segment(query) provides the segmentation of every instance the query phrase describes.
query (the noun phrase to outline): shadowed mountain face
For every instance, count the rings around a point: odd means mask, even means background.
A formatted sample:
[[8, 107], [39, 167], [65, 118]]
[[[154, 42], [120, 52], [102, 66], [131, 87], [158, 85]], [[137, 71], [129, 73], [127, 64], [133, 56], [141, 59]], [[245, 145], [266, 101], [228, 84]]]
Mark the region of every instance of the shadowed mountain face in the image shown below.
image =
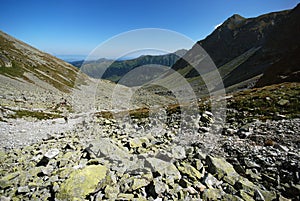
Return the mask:
[[[290, 11], [284, 11], [267, 14], [254, 18], [247, 19], [235, 14], [229, 18], [210, 35], [203, 40], [197, 42], [197, 44], [204, 48], [219, 70], [225, 86], [227, 88], [234, 85], [242, 83], [264, 73], [266, 74], [261, 78], [257, 86], [263, 86], [267, 84], [277, 83], [283, 81], [299, 81], [299, 76], [293, 73], [299, 70], [299, 60], [294, 58], [296, 54], [299, 55], [300, 28], [299, 23], [300, 15], [300, 7], [298, 6]], [[199, 73], [187, 63], [184, 59], [180, 59], [171, 67], [176, 70], [190, 69], [183, 75], [188, 79], [199, 77]], [[192, 60], [197, 57], [197, 47], [195, 46], [185, 54], [188, 61]], [[286, 79], [281, 79], [278, 73], [286, 74], [281, 77]], [[223, 73], [225, 68], [227, 72]], [[290, 59], [292, 57], [295, 59]]]
[[266, 44], [266, 49], [275, 54], [279, 58], [273, 63], [268, 67], [261, 79], [257, 82], [256, 86], [259, 87], [283, 82], [287, 82], [300, 81], [300, 26], [300, 5], [298, 5], [287, 17], [285, 21], [283, 21], [274, 29], [273, 33], [269, 38]]
[[85, 73], [91, 77], [96, 78], [105, 79], [117, 82], [125, 75], [132, 70], [139, 67], [153, 65], [158, 65], [163, 66], [170, 67], [182, 56], [188, 51], [185, 50], [179, 50], [174, 53], [163, 55], [154, 56], [150, 55], [144, 55], [134, 59], [126, 60], [115, 60], [101, 59], [94, 61], [83, 61], [69, 62], [73, 65], [81, 69], [81, 71]]

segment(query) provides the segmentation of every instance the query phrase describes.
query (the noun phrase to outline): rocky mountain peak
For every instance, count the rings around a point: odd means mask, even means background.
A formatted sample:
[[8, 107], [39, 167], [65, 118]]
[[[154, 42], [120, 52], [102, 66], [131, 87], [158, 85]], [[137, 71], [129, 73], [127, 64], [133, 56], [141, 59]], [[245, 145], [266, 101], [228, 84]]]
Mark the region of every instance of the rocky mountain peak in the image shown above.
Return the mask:
[[226, 20], [223, 24], [223, 28], [224, 26], [230, 29], [234, 29], [243, 23], [243, 22], [247, 19], [243, 17], [238, 14], [235, 14], [233, 15]]

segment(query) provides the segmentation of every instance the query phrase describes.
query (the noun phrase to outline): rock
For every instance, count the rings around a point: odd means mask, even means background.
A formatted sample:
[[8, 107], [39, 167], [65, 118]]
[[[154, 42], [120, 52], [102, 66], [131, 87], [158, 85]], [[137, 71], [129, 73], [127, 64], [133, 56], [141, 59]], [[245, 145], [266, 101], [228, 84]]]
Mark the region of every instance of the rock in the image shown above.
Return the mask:
[[129, 190], [129, 191], [133, 191], [148, 185], [148, 184], [151, 182], [146, 179], [142, 178], [134, 178], [132, 184], [132, 185]]
[[280, 100], [276, 103], [281, 106], [285, 106], [285, 105], [289, 104], [289, 100], [283, 99]]
[[54, 171], [54, 167], [51, 165], [46, 166], [48, 167], [43, 167], [41, 170], [44, 175], [49, 175]]
[[219, 180], [218, 182], [218, 179], [217, 179], [212, 175], [208, 173], [204, 180], [204, 182], [208, 188], [214, 188], [221, 184]]
[[227, 194], [226, 194], [222, 196], [222, 201], [245, 201], [239, 197], [235, 195]]
[[172, 148], [172, 156], [176, 159], [184, 159], [186, 156], [186, 152], [184, 147], [180, 146], [176, 146]]
[[13, 172], [15, 173], [11, 173], [5, 176], [0, 179], [0, 188], [3, 189], [4, 189], [13, 185], [13, 180], [21, 174], [18, 172]]
[[259, 165], [253, 161], [247, 158], [246, 159], [245, 157], [244, 162], [247, 168], [260, 168], [260, 165]]
[[268, 182], [269, 183], [276, 185], [277, 183], [277, 179], [274, 178], [264, 173], [262, 175], [262, 179]]
[[237, 132], [237, 130], [230, 128], [225, 129], [222, 133], [223, 134], [231, 136]]
[[290, 199], [286, 198], [281, 195], [279, 197], [279, 201], [293, 201]]
[[179, 171], [183, 174], [187, 175], [190, 178], [195, 181], [202, 178], [203, 176], [198, 170], [189, 164], [185, 162], [181, 162], [183, 163], [180, 163], [177, 167]]
[[206, 186], [199, 182], [195, 182], [193, 185], [195, 188], [196, 189], [201, 192], [203, 192], [206, 188]]
[[222, 195], [224, 192], [222, 190], [218, 189], [210, 188], [212, 189], [206, 189], [203, 194], [203, 200], [207, 201], [220, 200], [222, 196]]
[[60, 151], [58, 149], [54, 148], [55, 149], [52, 149], [46, 152], [39, 162], [38, 162], [36, 166], [38, 167], [41, 166], [47, 166], [48, 162], [49, 164], [50, 159], [52, 159], [56, 157], [59, 153]]
[[254, 193], [254, 197], [253, 198], [257, 201], [265, 201], [264, 197], [261, 192], [257, 189], [256, 189]]
[[30, 192], [30, 190], [28, 186], [20, 186], [19, 188], [18, 186], [17, 192], [21, 194], [22, 193], [26, 193]]
[[213, 114], [211, 112], [207, 111], [205, 111], [202, 115], [200, 119], [202, 122], [208, 123], [212, 123], [214, 121], [213, 116]]
[[185, 178], [181, 178], [179, 182], [179, 185], [184, 188], [188, 188], [186, 187], [193, 185]]
[[247, 131], [240, 131], [239, 133], [238, 131], [238, 136], [243, 139], [248, 137], [252, 135], [254, 133]]
[[118, 194], [118, 198], [117, 196], [118, 200], [133, 200], [134, 198], [134, 194], [125, 193], [122, 193]]
[[236, 194], [237, 192], [238, 191], [234, 189], [234, 187], [227, 183], [223, 183], [222, 185], [222, 189], [225, 190], [223, 191], [229, 194]]
[[275, 192], [273, 191], [266, 191], [257, 189], [257, 191], [258, 191], [260, 192], [262, 196], [264, 201], [271, 201], [276, 200], [277, 196]]
[[46, 152], [46, 153], [43, 155], [49, 159], [51, 159], [58, 155], [60, 151], [59, 150], [55, 148], [56, 149], [52, 149]]
[[245, 174], [252, 179], [257, 180], [261, 180], [262, 178], [258, 175], [254, 173], [251, 169], [247, 169]]
[[108, 185], [105, 187], [104, 194], [105, 192], [105, 197], [109, 199], [113, 199], [114, 200], [118, 197], [119, 189], [117, 186], [112, 186]]
[[194, 195], [198, 193], [193, 187], [189, 186], [186, 188], [186, 190], [190, 195]]
[[300, 184], [292, 184], [289, 190], [291, 196], [295, 197], [299, 197], [300, 195]]
[[289, 152], [289, 148], [285, 146], [281, 145], [277, 143], [274, 145], [274, 149], [275, 148], [281, 151], [288, 152]]
[[161, 195], [168, 190], [168, 185], [167, 185], [157, 178], [156, 177], [153, 181], [154, 188], [155, 192], [157, 195]]
[[70, 174], [70, 177], [61, 184], [61, 188], [56, 197], [60, 200], [66, 200], [64, 199], [73, 200], [77, 200], [84, 199], [86, 195], [87, 195], [92, 192], [96, 189], [98, 183], [104, 179], [108, 170], [105, 166], [97, 165], [90, 165], [81, 170], [77, 170]]
[[156, 171], [161, 175], [167, 178], [166, 179], [166, 180], [172, 183], [172, 181], [179, 180], [181, 177], [180, 173], [174, 164], [155, 158], [147, 158], [146, 160], [150, 165], [152, 169], [153, 172], [157, 172]]
[[241, 198], [245, 201], [255, 201], [250, 195], [245, 192], [247, 191], [242, 190], [241, 189], [238, 193]]
[[256, 189], [260, 189], [258, 187], [247, 179], [242, 177], [240, 177], [240, 178], [235, 184], [235, 188], [238, 190], [242, 190], [242, 192], [246, 192], [248, 194], [252, 196], [254, 196], [254, 193]]
[[144, 147], [145, 148], [148, 146], [149, 142], [150, 141], [146, 138], [136, 138], [129, 141], [129, 147], [132, 148]]
[[9, 197], [4, 196], [0, 196], [0, 201], [11, 201], [11, 198]]
[[208, 165], [208, 172], [210, 172], [212, 174], [216, 174], [216, 175], [219, 180], [223, 178], [225, 176], [236, 177], [236, 175], [238, 175], [235, 171], [232, 165], [229, 163], [223, 158], [214, 158], [211, 156], [207, 156], [206, 159], [206, 161]]

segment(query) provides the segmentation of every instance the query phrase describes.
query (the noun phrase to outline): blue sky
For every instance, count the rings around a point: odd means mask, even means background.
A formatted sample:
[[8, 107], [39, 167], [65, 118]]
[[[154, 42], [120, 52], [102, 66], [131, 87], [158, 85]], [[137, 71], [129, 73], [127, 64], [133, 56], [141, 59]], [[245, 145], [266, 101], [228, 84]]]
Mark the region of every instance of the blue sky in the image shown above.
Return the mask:
[[[168, 29], [184, 35], [195, 41], [202, 39], [212, 32], [215, 26], [221, 23], [233, 14], [237, 13], [245, 17], [254, 17], [265, 13], [287, 9], [290, 9], [296, 6], [299, 0], [187, 0], [118, 0], [23, 0], [0, 0], [1, 9], [0, 16], [0, 30], [1, 30], [39, 49], [52, 54], [79, 55], [77, 54], [86, 55], [97, 46], [112, 37], [120, 33], [136, 29], [147, 28], [157, 28]], [[181, 44], [177, 48], [189, 48]]]

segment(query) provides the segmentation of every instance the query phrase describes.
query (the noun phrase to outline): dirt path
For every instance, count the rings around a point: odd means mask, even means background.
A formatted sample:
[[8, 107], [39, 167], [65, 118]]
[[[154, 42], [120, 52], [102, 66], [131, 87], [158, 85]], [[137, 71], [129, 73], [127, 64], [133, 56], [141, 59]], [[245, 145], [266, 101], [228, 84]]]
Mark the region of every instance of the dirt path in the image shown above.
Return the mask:
[[84, 115], [83, 114], [77, 115], [68, 119], [68, 123], [62, 118], [50, 120], [28, 121], [23, 119], [15, 119], [8, 122], [0, 122], [0, 144], [1, 148], [7, 149], [20, 147], [28, 145], [49, 137], [54, 134], [58, 134], [75, 129], [77, 124], [81, 123], [84, 119]]

